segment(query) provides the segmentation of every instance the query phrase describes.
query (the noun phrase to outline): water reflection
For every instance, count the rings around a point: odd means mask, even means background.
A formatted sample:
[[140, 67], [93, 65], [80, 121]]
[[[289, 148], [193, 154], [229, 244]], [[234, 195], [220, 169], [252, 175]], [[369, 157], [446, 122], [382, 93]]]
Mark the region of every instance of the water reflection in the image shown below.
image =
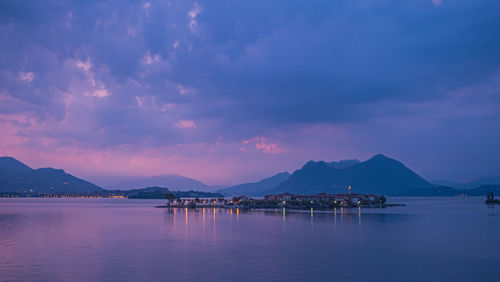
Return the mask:
[[358, 207], [358, 222], [360, 226], [361, 224], [361, 207]]
[[205, 210], [207, 209], [204, 208], [202, 209], [203, 213], [203, 227], [205, 227]]
[[488, 209], [488, 216], [495, 216], [495, 205], [487, 205]]
[[[408, 199], [409, 206], [404, 208], [384, 209], [343, 208], [327, 212], [316, 210], [301, 211], [286, 209], [258, 210], [204, 208], [196, 209], [179, 208], [155, 209], [152, 201], [52, 201], [0, 202], [0, 280], [86, 281], [117, 280], [121, 281], [196, 280], [206, 276], [215, 281], [242, 280], [252, 281], [329, 280], [372, 280], [495, 281], [500, 272], [497, 266], [500, 256], [497, 249], [493, 248], [500, 233], [500, 218], [494, 214], [498, 209], [486, 207], [479, 199], [448, 199], [443, 209], [443, 200], [429, 199], [420, 200]], [[412, 272], [414, 265], [422, 265], [417, 274]]]
[[334, 211], [334, 223], [336, 226], [337, 220], [337, 209], [335, 206]]
[[[377, 213], [377, 210], [371, 209], [366, 211], [362, 208], [339, 208], [340, 211], [335, 208], [331, 211], [325, 211], [310, 209], [309, 211], [299, 210], [293, 210], [284, 208], [267, 210], [263, 209], [236, 209], [214, 208], [168, 208], [164, 209], [164, 225], [175, 227], [176, 219], [179, 214], [183, 217], [185, 230], [188, 231], [190, 227], [199, 224], [204, 231], [209, 225], [216, 226], [216, 215], [221, 214], [229, 216], [231, 225], [233, 223], [238, 224], [243, 216], [263, 215], [273, 217], [279, 217], [281, 222], [286, 223], [290, 221], [306, 220], [312, 224], [319, 222], [329, 222], [335, 224], [346, 224], [350, 225], [354, 224], [361, 225], [364, 221], [393, 222], [404, 220], [412, 215], [398, 214]], [[207, 216], [211, 217], [210, 221], [207, 220]]]

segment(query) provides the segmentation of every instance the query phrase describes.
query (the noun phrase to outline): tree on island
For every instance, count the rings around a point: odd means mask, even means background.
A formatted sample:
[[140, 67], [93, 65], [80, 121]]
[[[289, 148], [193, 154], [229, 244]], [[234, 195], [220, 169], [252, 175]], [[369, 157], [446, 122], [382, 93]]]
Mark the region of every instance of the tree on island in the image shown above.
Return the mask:
[[387, 200], [386, 197], [383, 195], [378, 198], [379, 203], [383, 204], [386, 203]]
[[172, 201], [177, 199], [176, 195], [173, 193], [168, 191], [164, 193], [165, 198], [168, 200]]
[[173, 201], [177, 199], [176, 195], [174, 193], [167, 191], [164, 194], [165, 200], [166, 198], [169, 203], [169, 205], [171, 205]]

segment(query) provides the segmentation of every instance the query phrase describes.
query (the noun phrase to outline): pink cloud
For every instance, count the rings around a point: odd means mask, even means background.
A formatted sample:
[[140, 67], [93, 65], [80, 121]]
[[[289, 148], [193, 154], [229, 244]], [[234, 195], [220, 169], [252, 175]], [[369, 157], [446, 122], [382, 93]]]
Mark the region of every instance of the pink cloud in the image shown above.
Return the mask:
[[[274, 140], [283, 140], [278, 134], [273, 138], [260, 136], [241, 141], [225, 141], [221, 138], [207, 143], [198, 143], [176, 144], [161, 146], [157, 145], [151, 146], [147, 141], [131, 144], [114, 145], [106, 147], [93, 147], [80, 140], [62, 142], [40, 133], [47, 132], [61, 134], [65, 132], [77, 136], [95, 129], [90, 121], [76, 125], [71, 119], [66, 126], [55, 122], [41, 123], [31, 118], [29, 114], [21, 115], [0, 115], [0, 129], [3, 134], [0, 143], [0, 155], [10, 155], [35, 168], [46, 167], [62, 168], [78, 177], [94, 181], [111, 176], [149, 176], [167, 173], [173, 173], [195, 178], [208, 184], [236, 184], [242, 182], [258, 180], [284, 170], [292, 171], [313, 157], [320, 159], [325, 156], [325, 152], [314, 152], [324, 147], [317, 144], [286, 144], [291, 154], [281, 154], [285, 151], [281, 144]], [[186, 128], [197, 126], [193, 121], [185, 120], [177, 125]], [[321, 132], [329, 132], [322, 128], [312, 130], [308, 133]], [[333, 159], [334, 151], [328, 148], [328, 153], [333, 155], [326, 159]], [[310, 136], [299, 131], [298, 136]], [[321, 138], [327, 140], [332, 144], [332, 138]], [[103, 137], [98, 130], [96, 136]]]
[[198, 25], [197, 16], [197, 15], [201, 13], [201, 7], [195, 2], [192, 9], [188, 12], [189, 19], [190, 19], [188, 26], [191, 31], [191, 32], [195, 32]]
[[35, 76], [36, 75], [32, 72], [25, 72], [21, 71], [19, 74], [19, 79], [23, 80], [24, 81], [30, 82], [34, 80]]
[[[279, 154], [284, 153], [284, 150], [280, 147], [279, 147], [277, 143], [273, 143], [268, 140], [268, 138], [264, 137], [260, 136], [262, 137], [255, 137], [251, 139], [242, 141], [242, 144], [247, 145], [251, 143], [255, 144], [255, 146], [256, 150], [261, 151], [267, 154]], [[245, 147], [241, 147], [239, 151], [245, 151]]]
[[433, 4], [436, 6], [440, 6], [442, 4], [442, 0], [432, 0]]
[[94, 91], [91, 95], [91, 96], [100, 98], [104, 98], [109, 96], [110, 94], [108, 90], [104, 89], [98, 89]]
[[260, 141], [262, 142], [256, 144], [257, 151], [258, 150], [260, 150], [264, 152], [265, 153], [276, 154], [283, 153], [283, 151], [277, 144], [271, 143], [265, 143], [264, 141]]
[[138, 106], [141, 107], [142, 107], [144, 102], [143, 99], [143, 98], [136, 96], [135, 97], [136, 101]]
[[175, 124], [176, 127], [180, 128], [184, 128], [188, 129], [192, 128], [196, 128], [197, 126], [193, 120], [181, 120], [176, 123]]
[[184, 87], [184, 86], [179, 84], [178, 86], [179, 92], [180, 94], [184, 95], [189, 93], [189, 90]]
[[77, 60], [75, 62], [75, 66], [80, 69], [86, 73], [88, 73], [92, 67], [92, 62], [88, 59], [87, 61]]
[[142, 62], [146, 65], [151, 65], [160, 61], [160, 55], [158, 54], [151, 54], [150, 51], [147, 51], [146, 55], [143, 58]]

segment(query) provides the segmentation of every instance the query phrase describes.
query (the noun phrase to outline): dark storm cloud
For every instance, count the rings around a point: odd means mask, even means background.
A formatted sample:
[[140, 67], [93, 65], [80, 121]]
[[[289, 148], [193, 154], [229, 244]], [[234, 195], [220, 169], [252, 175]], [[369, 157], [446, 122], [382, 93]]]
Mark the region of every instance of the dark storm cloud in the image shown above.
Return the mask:
[[[230, 118], [235, 120], [261, 118], [278, 122], [334, 122], [369, 118], [372, 113], [357, 111], [356, 105], [384, 100], [418, 101], [438, 98], [440, 87], [454, 88], [483, 79], [498, 68], [500, 41], [499, 31], [495, 27], [500, 25], [497, 3], [480, 4], [461, 1], [434, 6], [431, 1], [386, 1], [376, 3], [326, 1], [312, 5], [306, 1], [219, 1], [215, 3], [197, 2], [174, 3], [97, 1], [91, 2], [42, 5], [38, 2], [6, 2], [2, 3], [3, 27], [9, 35], [3, 42], [13, 41], [4, 46], [3, 57], [11, 57], [5, 63], [5, 69], [18, 70], [29, 66], [37, 75], [56, 71], [67, 58], [91, 58], [95, 68], [105, 64], [114, 80], [121, 84], [132, 78], [144, 86], [133, 93], [120, 93], [120, 98], [126, 100], [140, 92], [155, 91], [159, 100], [164, 97], [169, 101], [180, 98], [161, 92], [167, 79], [196, 89], [199, 95], [191, 101], [186, 98], [191, 114], [201, 118]], [[145, 74], [140, 62], [147, 52], [161, 56], [169, 66], [157, 68]], [[12, 92], [36, 103], [52, 103], [48, 97], [39, 98], [23, 88], [4, 81]], [[60, 79], [47, 76], [40, 88], [66, 89], [67, 75], [59, 73]], [[189, 30], [189, 11], [195, 4], [202, 10], [196, 16], [196, 31]], [[216, 102], [221, 99], [231, 101], [230, 105]]]
[[[457, 7], [435, 7], [430, 3], [420, 1], [411, 3], [387, 3], [382, 8], [377, 5], [363, 8], [341, 4], [334, 7], [325, 7], [331, 14], [315, 20], [316, 15], [306, 9], [287, 10], [287, 18], [272, 24], [283, 10], [263, 11], [269, 13], [268, 21], [271, 32], [266, 32], [242, 48], [243, 52], [227, 58], [227, 64], [215, 67], [202, 58], [213, 58], [215, 51], [209, 50], [210, 54], [201, 54], [189, 58], [207, 78], [199, 77], [198, 87], [222, 97], [240, 102], [237, 111], [249, 118], [254, 118], [264, 115], [270, 120], [283, 121], [321, 121], [334, 122], [361, 118], [366, 119], [373, 113], [356, 111], [356, 105], [386, 100], [399, 101], [425, 101], [439, 98], [440, 87], [453, 88], [483, 79], [498, 68], [500, 42], [497, 29], [492, 27], [500, 25], [499, 18], [494, 16], [495, 9], [484, 10], [464, 4], [454, 3]], [[219, 45], [215, 49], [224, 54], [225, 45], [238, 45], [232, 44]], [[186, 73], [180, 72], [178, 76], [189, 77]], [[222, 12], [220, 17], [225, 18], [226, 13]], [[228, 25], [233, 26], [229, 16]]]

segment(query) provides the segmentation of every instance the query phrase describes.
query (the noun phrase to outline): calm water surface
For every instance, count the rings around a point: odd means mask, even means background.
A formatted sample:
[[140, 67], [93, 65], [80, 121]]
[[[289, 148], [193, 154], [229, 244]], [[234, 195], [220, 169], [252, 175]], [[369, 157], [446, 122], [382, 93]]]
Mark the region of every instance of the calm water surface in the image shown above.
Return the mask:
[[0, 199], [0, 280], [49, 281], [163, 281], [198, 280], [219, 281], [224, 280], [265, 281], [328, 281], [339, 280], [362, 281], [370, 280], [391, 281], [500, 281], [500, 206], [486, 207], [483, 198], [390, 198], [391, 202], [405, 203], [409, 206], [383, 209], [354, 209], [336, 213], [265, 211], [238, 212], [220, 209], [158, 209], [152, 207], [162, 202], [157, 200], [99, 199]]

